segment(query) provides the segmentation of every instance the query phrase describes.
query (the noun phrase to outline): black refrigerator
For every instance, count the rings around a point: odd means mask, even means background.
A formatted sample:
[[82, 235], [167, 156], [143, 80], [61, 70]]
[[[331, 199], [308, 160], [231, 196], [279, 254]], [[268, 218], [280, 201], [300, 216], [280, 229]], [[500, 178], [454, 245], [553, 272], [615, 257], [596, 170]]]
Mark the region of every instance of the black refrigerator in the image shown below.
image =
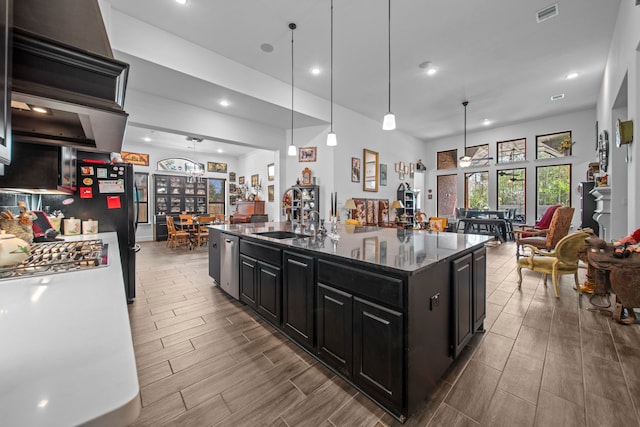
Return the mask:
[[77, 170], [77, 185], [73, 202], [65, 207], [64, 211], [66, 217], [72, 216], [85, 220], [90, 219], [98, 221], [98, 232], [107, 232], [112, 231], [117, 233], [127, 302], [132, 303], [135, 296], [135, 275], [136, 253], [139, 249], [135, 239], [135, 235], [137, 224], [138, 201], [134, 178], [133, 165], [123, 163], [110, 163], [100, 160], [78, 159]]

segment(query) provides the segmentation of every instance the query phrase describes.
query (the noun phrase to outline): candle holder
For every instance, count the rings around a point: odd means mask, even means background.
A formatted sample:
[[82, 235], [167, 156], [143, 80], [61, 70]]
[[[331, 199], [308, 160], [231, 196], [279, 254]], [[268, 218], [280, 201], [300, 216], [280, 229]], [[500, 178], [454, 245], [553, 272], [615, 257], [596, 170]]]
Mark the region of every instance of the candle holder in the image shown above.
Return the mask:
[[337, 218], [336, 216], [332, 216], [330, 220], [330, 230], [328, 236], [329, 236], [331, 240], [339, 240], [340, 236], [337, 230], [338, 229], [337, 224]]

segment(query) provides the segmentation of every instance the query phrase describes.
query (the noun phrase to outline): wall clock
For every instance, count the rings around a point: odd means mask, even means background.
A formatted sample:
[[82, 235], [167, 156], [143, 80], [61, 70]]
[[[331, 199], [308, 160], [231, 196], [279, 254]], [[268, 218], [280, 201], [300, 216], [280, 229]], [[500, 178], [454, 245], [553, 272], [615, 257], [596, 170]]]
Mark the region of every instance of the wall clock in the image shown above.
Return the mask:
[[608, 133], [605, 129], [599, 136], [600, 142], [598, 153], [598, 155], [600, 170], [607, 173], [608, 164], [609, 150], [609, 146]]
[[633, 123], [631, 120], [627, 121], [621, 121], [619, 118], [616, 122], [616, 132], [615, 137], [616, 145], [618, 148], [622, 145], [631, 143], [633, 139]]

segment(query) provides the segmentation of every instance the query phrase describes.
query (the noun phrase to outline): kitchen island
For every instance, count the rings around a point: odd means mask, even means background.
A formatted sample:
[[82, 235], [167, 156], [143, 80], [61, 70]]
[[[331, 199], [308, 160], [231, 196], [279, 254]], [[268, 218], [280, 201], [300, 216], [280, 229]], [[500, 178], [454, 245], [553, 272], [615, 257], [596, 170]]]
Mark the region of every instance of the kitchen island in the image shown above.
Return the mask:
[[108, 247], [108, 264], [90, 269], [12, 279], [0, 280], [0, 378], [0, 424], [10, 426], [69, 426], [73, 425], [106, 426], [123, 426], [131, 424], [140, 413], [139, 388], [116, 233], [112, 232], [64, 238], [71, 241], [101, 239]]
[[[228, 283], [221, 283], [234, 275], [223, 274], [225, 269], [239, 271], [237, 287], [239, 299], [295, 342], [367, 395], [403, 423], [419, 407], [435, 388], [439, 379], [475, 333], [483, 330], [486, 302], [486, 253], [484, 244], [490, 236], [370, 227], [338, 226], [339, 239], [294, 234], [287, 222], [211, 226], [209, 243], [210, 274], [222, 289], [228, 289]], [[237, 252], [234, 257], [224, 257], [226, 264], [221, 265], [221, 246], [236, 241], [233, 246]], [[237, 260], [229, 266], [229, 259]]]

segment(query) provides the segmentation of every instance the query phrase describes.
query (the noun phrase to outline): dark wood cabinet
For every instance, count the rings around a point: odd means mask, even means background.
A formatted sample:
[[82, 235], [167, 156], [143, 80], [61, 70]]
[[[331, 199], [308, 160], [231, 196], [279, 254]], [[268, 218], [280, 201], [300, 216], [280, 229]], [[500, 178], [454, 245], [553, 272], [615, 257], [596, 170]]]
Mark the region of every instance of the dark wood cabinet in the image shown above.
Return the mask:
[[257, 264], [257, 260], [242, 254], [240, 256], [239, 289], [240, 301], [256, 309], [257, 293], [257, 282], [256, 278]]
[[266, 319], [276, 325], [280, 325], [282, 318], [281, 308], [282, 300], [282, 294], [281, 251], [266, 245], [240, 240], [240, 281], [239, 288], [240, 300], [255, 309]]
[[256, 306], [258, 311], [268, 320], [277, 325], [281, 324], [281, 295], [282, 289], [281, 270], [279, 267], [271, 265], [258, 261], [257, 266], [257, 299]]
[[353, 297], [349, 293], [318, 283], [317, 290], [317, 343], [318, 353], [321, 359], [348, 377], [352, 377], [353, 355]]
[[315, 277], [314, 258], [285, 251], [283, 257], [283, 326], [286, 333], [292, 338], [308, 349], [313, 349], [314, 339], [314, 283]]
[[472, 258], [472, 254], [468, 254], [451, 262], [452, 263], [452, 278], [451, 282], [452, 290], [453, 317], [452, 340], [452, 353], [454, 358], [458, 356], [461, 351], [471, 338], [474, 332], [473, 317], [473, 281]]
[[209, 276], [213, 278], [218, 285], [220, 285], [221, 273], [221, 247], [220, 245], [221, 231], [212, 227], [209, 231], [208, 244], [209, 268]]
[[403, 365], [403, 314], [355, 297], [353, 307], [353, 377], [355, 382], [374, 398], [390, 405], [397, 407], [402, 404]]
[[482, 248], [473, 252], [473, 331], [484, 331], [483, 323], [486, 316], [486, 249]]

